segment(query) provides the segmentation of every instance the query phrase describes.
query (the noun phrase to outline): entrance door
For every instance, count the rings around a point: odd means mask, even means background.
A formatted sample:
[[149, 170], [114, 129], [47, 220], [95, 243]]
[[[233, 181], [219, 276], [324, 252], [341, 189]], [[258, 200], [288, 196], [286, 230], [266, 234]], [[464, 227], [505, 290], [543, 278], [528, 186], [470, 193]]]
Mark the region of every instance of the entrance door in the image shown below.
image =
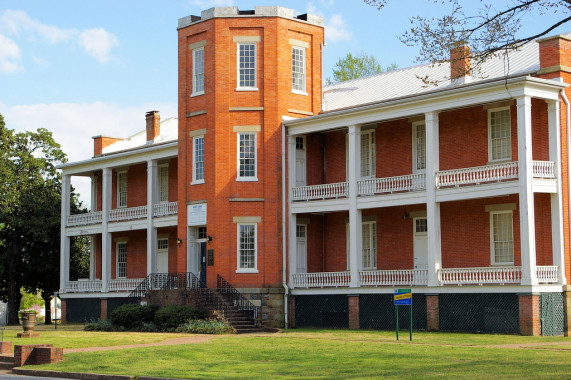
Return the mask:
[[207, 276], [207, 271], [206, 250], [206, 242], [204, 241], [198, 243], [200, 248], [200, 270], [199, 275], [200, 281], [204, 284], [206, 284]]
[[296, 137], [296, 187], [302, 186], [306, 186], [306, 146], [305, 141], [306, 141], [305, 137]]
[[307, 236], [306, 238], [307, 226], [305, 225], [296, 225], [296, 261], [297, 264], [296, 273], [307, 273]]
[[168, 239], [158, 239], [157, 256], [157, 273], [168, 273]]
[[419, 218], [413, 218], [414, 238], [413, 242], [414, 258], [414, 269], [428, 269], [428, 262], [427, 221], [427, 217], [423, 217]]

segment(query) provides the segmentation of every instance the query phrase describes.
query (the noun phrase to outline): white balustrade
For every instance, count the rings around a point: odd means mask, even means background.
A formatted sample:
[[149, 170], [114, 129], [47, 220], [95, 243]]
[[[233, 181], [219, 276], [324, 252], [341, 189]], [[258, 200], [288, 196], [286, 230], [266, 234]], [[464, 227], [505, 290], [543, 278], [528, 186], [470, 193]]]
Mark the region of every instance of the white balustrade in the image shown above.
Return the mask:
[[533, 161], [533, 178], [555, 178], [555, 169], [554, 171], [555, 166], [553, 161]]
[[108, 284], [109, 291], [132, 291], [145, 279], [141, 278], [125, 278], [123, 279], [111, 279]]
[[428, 270], [410, 269], [412, 270], [382, 270], [360, 271], [359, 273], [361, 286], [388, 286], [411, 285], [427, 285], [428, 281]]
[[109, 219], [108, 217], [109, 222], [123, 221], [127, 220], [142, 219], [147, 217], [147, 206], [138, 206], [140, 207], [122, 208], [114, 209], [109, 211]]
[[349, 285], [350, 279], [350, 273], [346, 270], [341, 272], [330, 272], [308, 273], [301, 273], [293, 274], [293, 279], [294, 287], [304, 287], [308, 288], [313, 287], [345, 287]]
[[100, 292], [102, 287], [102, 280], [94, 280], [80, 279], [77, 281], [69, 281], [65, 283], [65, 293], [74, 293], [95, 292]]
[[69, 227], [89, 225], [97, 224], [102, 223], [102, 214], [101, 210], [96, 212], [92, 212], [80, 214], [71, 215], [67, 216], [67, 226]]
[[506, 180], [517, 179], [518, 177], [518, 162], [510, 162], [474, 167], [440, 171], [436, 173], [436, 186], [441, 187], [471, 185], [490, 182], [498, 182]]
[[358, 195], [368, 195], [388, 193], [408, 191], [423, 190], [426, 188], [426, 176], [423, 172], [419, 174], [412, 174], [408, 175], [382, 178], [364, 180], [358, 181]]
[[452, 284], [456, 285], [471, 284], [476, 284], [480, 285], [487, 284], [498, 284], [502, 285], [508, 283], [521, 283], [521, 267], [517, 266], [511, 266], [509, 267], [485, 267], [463, 268], [450, 268], [440, 269], [438, 272], [439, 276], [439, 280], [442, 285], [448, 285]]
[[537, 266], [536, 269], [537, 276], [539, 284], [540, 283], [556, 283], [559, 281], [558, 278], [558, 270], [559, 270], [558, 266]]
[[323, 184], [310, 186], [293, 187], [293, 201], [300, 201], [320, 199], [327, 199], [343, 197], [347, 197], [348, 193], [348, 182], [342, 182], [340, 183]]
[[170, 202], [166, 203], [162, 203], [153, 205], [153, 216], [155, 217], [159, 217], [172, 215], [176, 215], [178, 212], [178, 202]]

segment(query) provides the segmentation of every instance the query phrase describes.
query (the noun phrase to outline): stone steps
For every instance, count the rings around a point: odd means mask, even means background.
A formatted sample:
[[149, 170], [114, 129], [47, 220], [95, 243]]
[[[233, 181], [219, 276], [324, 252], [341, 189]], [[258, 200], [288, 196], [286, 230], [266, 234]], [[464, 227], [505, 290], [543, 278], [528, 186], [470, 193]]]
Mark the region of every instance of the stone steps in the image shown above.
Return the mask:
[[0, 369], [11, 369], [15, 367], [14, 363], [14, 359], [13, 355], [5, 354], [0, 354]]

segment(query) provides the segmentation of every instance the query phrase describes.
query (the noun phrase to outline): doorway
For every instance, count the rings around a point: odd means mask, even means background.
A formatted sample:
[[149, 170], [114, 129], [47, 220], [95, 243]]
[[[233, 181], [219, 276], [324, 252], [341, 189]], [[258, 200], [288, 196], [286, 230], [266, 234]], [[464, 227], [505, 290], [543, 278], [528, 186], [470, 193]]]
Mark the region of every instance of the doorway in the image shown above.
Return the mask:
[[414, 237], [413, 239], [414, 261], [414, 269], [419, 269], [424, 270], [428, 269], [428, 252], [427, 229], [427, 218], [425, 217], [413, 218]]

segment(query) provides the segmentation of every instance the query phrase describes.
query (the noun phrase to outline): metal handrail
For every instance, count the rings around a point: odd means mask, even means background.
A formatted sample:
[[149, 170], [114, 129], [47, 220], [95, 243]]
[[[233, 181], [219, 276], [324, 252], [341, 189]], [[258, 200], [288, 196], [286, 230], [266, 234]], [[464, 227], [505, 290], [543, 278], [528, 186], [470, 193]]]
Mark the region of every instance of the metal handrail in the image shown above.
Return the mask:
[[250, 300], [246, 298], [235, 288], [231, 284], [218, 274], [217, 275], [217, 289], [218, 293], [222, 294], [230, 298], [234, 306], [238, 307], [238, 309], [242, 311], [247, 312], [249, 316], [253, 319], [255, 325], [258, 326], [258, 320], [259, 308], [253, 304]]

